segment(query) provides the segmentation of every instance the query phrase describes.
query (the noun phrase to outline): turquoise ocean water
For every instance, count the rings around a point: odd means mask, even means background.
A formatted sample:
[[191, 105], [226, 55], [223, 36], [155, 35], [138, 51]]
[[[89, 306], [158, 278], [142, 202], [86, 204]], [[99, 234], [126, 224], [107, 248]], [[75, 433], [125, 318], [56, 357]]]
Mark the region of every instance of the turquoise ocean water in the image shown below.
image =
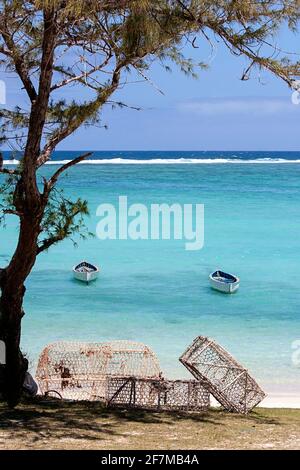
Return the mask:
[[[300, 392], [300, 366], [292, 362], [293, 342], [300, 339], [300, 276], [299, 272], [300, 250], [300, 153], [224, 152], [97, 152], [91, 161], [70, 170], [60, 183], [66, 194], [74, 197], [80, 196], [88, 200], [91, 214], [87, 221], [89, 229], [94, 233], [99, 219], [96, 215], [97, 206], [102, 203], [118, 204], [118, 195], [127, 195], [129, 204], [142, 203], [149, 207], [153, 203], [201, 203], [205, 205], [205, 244], [201, 251], [186, 251], [182, 240], [112, 240], [100, 241], [97, 237], [79, 242], [76, 249], [69, 240], [54, 247], [46, 254], [41, 255], [27, 284], [22, 346], [29, 356], [33, 369], [39, 352], [46, 344], [57, 340], [70, 339], [93, 341], [104, 341], [112, 339], [129, 339], [144, 342], [154, 349], [167, 376], [179, 378], [190, 376], [177, 359], [196, 335], [206, 335], [216, 339], [250, 370], [269, 392]], [[241, 287], [237, 294], [228, 296], [209, 289], [208, 274], [218, 267], [241, 276]], [[73, 280], [71, 267], [83, 259], [87, 259], [101, 266], [101, 275], [96, 282], [87, 286]], [[6, 229], [1, 228], [0, 263], [5, 264], [16, 242], [16, 225], [9, 218]], [[48, 177], [60, 162], [80, 153], [58, 152], [53, 162], [41, 171]]]

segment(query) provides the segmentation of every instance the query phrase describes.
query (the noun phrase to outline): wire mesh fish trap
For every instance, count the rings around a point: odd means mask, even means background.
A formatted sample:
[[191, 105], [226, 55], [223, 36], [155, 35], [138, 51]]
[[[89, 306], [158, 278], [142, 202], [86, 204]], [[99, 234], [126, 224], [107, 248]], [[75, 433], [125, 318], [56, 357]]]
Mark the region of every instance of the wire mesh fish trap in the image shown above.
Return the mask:
[[194, 411], [199, 411], [208, 410], [210, 403], [210, 394], [198, 381], [190, 380], [181, 380], [149, 379], [130, 377], [109, 377], [107, 383], [107, 388], [108, 406], [112, 407], [129, 408], [160, 411], [169, 410]]
[[187, 349], [180, 358], [180, 361], [225, 408], [230, 411], [246, 414], [250, 411], [265, 398], [265, 394], [253, 378], [249, 374], [230, 354], [214, 341], [206, 337], [198, 336], [194, 341]]
[[75, 400], [106, 401], [107, 395], [107, 376], [144, 377], [156, 378], [161, 374], [158, 360], [153, 351], [142, 343], [127, 341], [113, 341], [106, 343], [59, 342], [47, 346], [42, 352], [39, 359], [36, 376], [42, 394], [55, 394], [65, 399]]

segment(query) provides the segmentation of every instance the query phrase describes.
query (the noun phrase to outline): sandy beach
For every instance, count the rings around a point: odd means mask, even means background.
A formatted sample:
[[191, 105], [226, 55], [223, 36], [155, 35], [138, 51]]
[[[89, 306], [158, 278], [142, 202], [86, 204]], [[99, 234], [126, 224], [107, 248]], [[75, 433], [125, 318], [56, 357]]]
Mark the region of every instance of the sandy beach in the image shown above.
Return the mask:
[[285, 393], [287, 394], [279, 394], [273, 393], [275, 394], [269, 394], [262, 402], [259, 406], [261, 407], [268, 408], [283, 408], [296, 409], [300, 409], [300, 396], [296, 394], [290, 393], [292, 394]]
[[[293, 393], [280, 394], [274, 393], [275, 394], [270, 393], [258, 406], [259, 408], [282, 409], [300, 409], [300, 396]], [[211, 406], [216, 409], [220, 409], [220, 406], [216, 400], [211, 396]]]

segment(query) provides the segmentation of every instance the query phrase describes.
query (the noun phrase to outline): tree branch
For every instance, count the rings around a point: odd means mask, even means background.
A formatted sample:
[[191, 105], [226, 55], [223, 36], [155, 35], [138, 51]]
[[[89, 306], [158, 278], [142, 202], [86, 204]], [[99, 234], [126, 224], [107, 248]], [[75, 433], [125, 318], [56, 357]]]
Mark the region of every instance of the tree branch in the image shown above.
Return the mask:
[[73, 119], [60, 129], [56, 131], [45, 146], [37, 161], [37, 167], [39, 167], [45, 163], [49, 159], [52, 152], [59, 143], [73, 133], [85, 122], [98, 111], [102, 104], [103, 105], [119, 86], [120, 76], [122, 68], [127, 65], [127, 61], [122, 61], [115, 67], [110, 84], [105, 88], [98, 91], [98, 96], [92, 101], [82, 106], [81, 111], [82, 111], [80, 116], [75, 115]]
[[2, 212], [4, 214], [8, 214], [15, 215], [19, 217], [23, 216], [21, 215], [23, 214], [19, 211], [11, 209], [3, 209]]
[[53, 174], [51, 178], [47, 181], [44, 180], [44, 188], [45, 186], [44, 196], [47, 196], [57, 181], [60, 175], [68, 169], [84, 160], [89, 157], [92, 153], [93, 152], [88, 152], [74, 159], [63, 165]]
[[62, 72], [69, 77], [55, 84], [51, 87], [51, 92], [58, 89], [77, 81], [82, 83], [87, 86], [86, 79], [86, 78], [90, 76], [94, 73], [104, 68], [109, 62], [112, 56], [111, 51], [107, 58], [98, 66], [93, 66], [90, 70], [86, 72], [82, 72], [82, 73], [76, 76], [71, 74], [66, 71]]
[[0, 54], [7, 55], [5, 56], [11, 57], [11, 51], [10, 51], [6, 49], [2, 46], [0, 46]]
[[13, 175], [16, 174], [15, 170], [8, 169], [4, 168], [0, 168], [0, 173], [5, 174]]
[[53, 235], [48, 238], [44, 239], [41, 243], [37, 248], [37, 255], [47, 250], [53, 245], [65, 239], [66, 237], [65, 233], [69, 230], [72, 224], [74, 219], [77, 215], [81, 214], [81, 209], [77, 209], [79, 210], [74, 211], [72, 215], [72, 218], [66, 220], [62, 230], [59, 234]]
[[37, 251], [37, 255], [38, 255], [44, 251], [48, 250], [51, 246], [60, 241], [64, 238], [57, 235], [50, 238], [46, 239], [38, 246]]
[[[215, 30], [220, 37], [221, 37], [228, 47], [232, 48], [232, 50], [236, 49], [241, 54], [247, 57], [251, 60], [251, 67], [255, 64], [268, 70], [273, 73], [279, 77], [288, 84], [291, 88], [293, 84], [293, 78], [289, 75], [288, 70], [284, 70], [283, 67], [281, 71], [279, 65], [268, 58], [267, 57], [263, 57], [257, 54], [248, 47], [240, 44], [235, 43], [234, 39], [228, 32], [225, 27], [219, 26], [215, 26]], [[295, 75], [297, 72], [295, 69]], [[299, 75], [299, 69], [298, 72]]]
[[37, 99], [37, 93], [33, 84], [29, 76], [28, 68], [26, 66], [24, 62], [24, 58], [20, 55], [18, 50], [11, 35], [6, 27], [1, 14], [0, 19], [0, 26], [1, 34], [6, 45], [8, 49], [8, 51], [3, 48], [0, 49], [0, 53], [9, 56], [13, 61], [17, 72], [32, 103]]

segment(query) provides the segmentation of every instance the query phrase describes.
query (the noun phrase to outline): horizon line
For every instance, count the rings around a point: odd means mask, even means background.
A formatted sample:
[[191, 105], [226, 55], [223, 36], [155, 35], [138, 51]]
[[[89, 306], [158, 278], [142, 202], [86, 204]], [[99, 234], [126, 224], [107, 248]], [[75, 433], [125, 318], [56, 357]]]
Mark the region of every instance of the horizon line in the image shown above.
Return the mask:
[[[79, 149], [54, 150], [53, 154], [54, 153], [59, 152], [81, 152], [85, 151], [96, 152], [286, 152], [295, 153], [300, 152], [300, 150], [276, 149], [255, 149], [257, 150], [243, 149], [244, 150], [232, 149], [229, 150], [225, 149], [214, 149], [210, 150], [206, 149], [207, 150], [194, 149], [190, 150], [182, 149], [170, 149], [166, 150], [158, 149], [150, 149], [152, 150], [140, 149], [136, 150], [130, 149], [93, 149], [83, 148]], [[21, 153], [23, 152], [20, 150], [2, 149], [0, 152]]]

